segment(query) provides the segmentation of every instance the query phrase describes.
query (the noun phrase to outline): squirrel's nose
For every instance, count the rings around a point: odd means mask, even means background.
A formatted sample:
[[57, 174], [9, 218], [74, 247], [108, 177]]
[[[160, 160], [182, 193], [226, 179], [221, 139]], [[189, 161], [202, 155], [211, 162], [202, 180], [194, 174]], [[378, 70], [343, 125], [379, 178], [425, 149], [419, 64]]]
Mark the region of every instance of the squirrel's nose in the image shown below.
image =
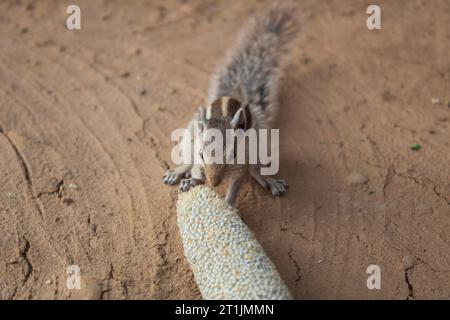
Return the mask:
[[208, 181], [211, 186], [214, 187], [218, 186], [220, 184], [220, 180], [215, 177], [209, 177]]
[[206, 177], [208, 182], [211, 187], [215, 187], [219, 185], [220, 184], [220, 180], [219, 175], [209, 172], [209, 174], [206, 174]]
[[215, 187], [219, 185], [222, 179], [222, 169], [220, 166], [214, 165], [208, 165], [210, 166], [205, 166], [204, 171], [206, 178], [208, 182], [211, 187]]

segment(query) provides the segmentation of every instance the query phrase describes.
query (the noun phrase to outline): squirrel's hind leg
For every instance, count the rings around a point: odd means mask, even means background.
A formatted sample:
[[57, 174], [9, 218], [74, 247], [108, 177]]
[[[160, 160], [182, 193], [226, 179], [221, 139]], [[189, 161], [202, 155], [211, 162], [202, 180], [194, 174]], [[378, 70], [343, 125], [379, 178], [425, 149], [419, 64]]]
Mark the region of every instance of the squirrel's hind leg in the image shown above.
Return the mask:
[[258, 165], [251, 165], [249, 170], [250, 174], [262, 187], [267, 189], [271, 191], [272, 195], [277, 196], [283, 196], [286, 192], [288, 187], [287, 183], [283, 180], [279, 179], [275, 179], [269, 176], [267, 176], [261, 175], [259, 169], [260, 169]]
[[183, 164], [173, 169], [167, 170], [163, 177], [163, 182], [166, 184], [173, 185], [177, 183], [183, 178], [187, 176], [190, 173], [192, 166], [191, 164]]

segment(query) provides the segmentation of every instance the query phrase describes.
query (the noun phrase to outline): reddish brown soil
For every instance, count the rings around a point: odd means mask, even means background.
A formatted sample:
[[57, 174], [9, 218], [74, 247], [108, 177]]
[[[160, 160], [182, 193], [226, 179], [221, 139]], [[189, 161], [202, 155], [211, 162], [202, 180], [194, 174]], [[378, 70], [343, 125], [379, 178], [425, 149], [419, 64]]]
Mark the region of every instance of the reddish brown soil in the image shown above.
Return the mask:
[[[204, 97], [210, 74], [215, 70], [246, 18], [264, 5], [266, 1], [81, 1], [82, 31], [68, 31], [65, 27], [66, 5], [64, 1], [0, 1], [0, 262], [0, 298], [5, 299], [196, 299], [201, 297], [184, 256], [176, 224], [177, 188], [164, 186], [160, 179], [170, 164], [171, 130], [184, 126]], [[372, 32], [365, 27], [367, 3], [358, 0], [334, 1], [301, 0], [299, 4], [303, 23], [303, 33], [281, 86], [281, 173], [290, 186], [287, 197], [274, 199], [252, 181], [245, 184], [238, 202], [243, 218], [273, 260], [296, 299], [357, 298], [365, 299], [450, 298], [450, 27], [450, 1], [378, 1], [382, 10], [382, 30]], [[66, 289], [66, 266], [79, 264], [82, 274], [82, 290]], [[366, 269], [371, 263], [381, 266], [381, 290], [368, 290]], [[409, 147], [416, 142], [423, 146], [416, 152]]]

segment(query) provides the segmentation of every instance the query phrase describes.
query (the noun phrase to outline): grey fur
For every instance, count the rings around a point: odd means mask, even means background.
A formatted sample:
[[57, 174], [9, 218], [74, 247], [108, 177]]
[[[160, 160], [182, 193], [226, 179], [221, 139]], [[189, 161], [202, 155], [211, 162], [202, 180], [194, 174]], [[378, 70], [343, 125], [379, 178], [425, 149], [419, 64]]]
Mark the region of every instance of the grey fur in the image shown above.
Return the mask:
[[280, 7], [272, 9], [267, 13], [252, 19], [241, 35], [237, 47], [229, 55], [225, 63], [216, 74], [212, 77], [208, 97], [208, 105], [221, 96], [229, 96], [240, 100], [244, 105], [248, 105], [256, 128], [267, 128], [273, 125], [278, 110], [278, 89], [282, 66], [282, 59], [287, 51], [289, 43], [297, 33], [298, 27], [294, 16], [296, 11], [291, 7]]

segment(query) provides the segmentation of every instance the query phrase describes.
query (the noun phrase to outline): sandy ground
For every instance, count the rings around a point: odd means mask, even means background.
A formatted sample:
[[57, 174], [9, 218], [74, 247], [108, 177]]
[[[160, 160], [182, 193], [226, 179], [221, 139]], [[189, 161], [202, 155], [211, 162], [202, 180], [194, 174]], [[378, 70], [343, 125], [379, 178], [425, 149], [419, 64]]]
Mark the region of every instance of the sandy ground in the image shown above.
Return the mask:
[[[177, 228], [175, 204], [178, 190], [161, 184], [161, 177], [170, 164], [171, 130], [184, 126], [205, 96], [209, 75], [215, 70], [245, 19], [266, 2], [262, 1], [81, 1], [82, 31], [68, 31], [65, 27], [67, 1], [0, 1], [0, 266], [0, 298], [5, 299], [194, 299], [201, 298], [183, 253]], [[450, 298], [450, 26], [450, 2], [446, 0], [420, 1], [378, 1], [382, 9], [382, 31], [369, 31], [366, 27], [366, 1], [327, 1], [305, 0], [299, 2], [304, 28], [281, 87], [281, 176], [291, 185], [286, 198], [273, 198], [252, 181], [245, 184], [238, 201], [242, 216], [275, 263], [296, 299], [320, 299], [324, 298], [399, 299]], [[66, 267], [72, 264], [81, 266], [81, 290], [66, 289]], [[381, 268], [381, 290], [368, 290], [366, 268], [373, 263]], [[410, 149], [414, 142], [423, 145], [417, 152]]]

